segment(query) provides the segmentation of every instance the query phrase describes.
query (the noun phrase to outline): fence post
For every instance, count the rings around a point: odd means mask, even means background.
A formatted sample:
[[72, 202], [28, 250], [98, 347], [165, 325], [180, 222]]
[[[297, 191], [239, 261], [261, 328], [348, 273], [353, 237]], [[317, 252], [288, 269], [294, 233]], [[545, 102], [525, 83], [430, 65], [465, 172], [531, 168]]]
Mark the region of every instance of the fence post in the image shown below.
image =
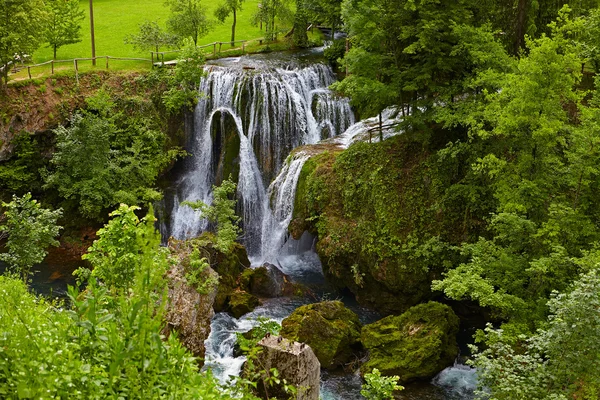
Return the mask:
[[151, 65], [153, 69], [154, 66], [154, 53], [155, 52], [151, 51]]
[[30, 70], [30, 66], [27, 66], [29, 78], [31, 80], [32, 79]]
[[53, 76], [54, 72], [54, 60], [51, 60], [51, 73]]
[[109, 56], [106, 56], [106, 68], [108, 71], [109, 67]]
[[78, 64], [77, 59], [74, 59], [74, 64], [76, 79], [77, 84], [79, 84], [78, 71]]
[[242, 53], [245, 54], [245, 46], [246, 42], [244, 41], [242, 41]]
[[216, 42], [214, 42], [213, 45], [213, 55], [216, 55]]
[[222, 43], [223, 42], [219, 42], [219, 53], [221, 53]]
[[162, 67], [164, 67], [164, 51], [162, 54], [162, 62], [161, 60], [162, 64]]

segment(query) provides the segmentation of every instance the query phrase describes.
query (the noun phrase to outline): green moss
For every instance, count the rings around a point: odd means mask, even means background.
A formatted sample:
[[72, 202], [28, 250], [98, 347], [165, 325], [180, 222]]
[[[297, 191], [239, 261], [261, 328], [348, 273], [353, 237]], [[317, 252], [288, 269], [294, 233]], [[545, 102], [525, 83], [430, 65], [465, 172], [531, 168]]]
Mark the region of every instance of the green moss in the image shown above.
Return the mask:
[[312, 349], [324, 368], [335, 368], [341, 366], [350, 360], [354, 352], [360, 349], [360, 323], [357, 315], [346, 307], [339, 301], [327, 301], [299, 307], [287, 318], [283, 320], [280, 334], [287, 339], [308, 344]]
[[449, 306], [434, 302], [429, 302], [411, 308], [400, 316], [389, 316], [381, 320], [363, 327], [361, 335], [362, 343], [369, 352], [370, 358], [361, 368], [362, 373], [367, 373], [376, 368], [384, 375], [398, 375], [401, 383], [417, 379], [426, 379], [430, 378], [446, 367], [452, 364], [458, 353], [458, 347], [456, 343], [456, 336], [459, 326], [459, 320]]
[[239, 318], [245, 314], [251, 312], [255, 307], [259, 305], [259, 300], [254, 296], [244, 291], [236, 291], [230, 294], [229, 301], [229, 308], [232, 314], [235, 318]]
[[301, 173], [295, 203], [294, 218], [289, 229], [296, 238], [306, 229], [318, 234], [317, 250], [324, 265], [324, 272], [333, 283], [350, 289], [362, 303], [373, 306], [384, 312], [401, 312], [413, 305], [431, 299], [430, 282], [449, 266], [457, 262], [458, 256], [452, 245], [461, 243], [464, 238], [456, 234], [455, 211], [446, 214], [444, 198], [448, 180], [436, 161], [435, 154], [429, 153], [421, 144], [399, 136], [377, 144], [359, 143], [340, 153], [326, 152], [313, 157], [306, 163]]

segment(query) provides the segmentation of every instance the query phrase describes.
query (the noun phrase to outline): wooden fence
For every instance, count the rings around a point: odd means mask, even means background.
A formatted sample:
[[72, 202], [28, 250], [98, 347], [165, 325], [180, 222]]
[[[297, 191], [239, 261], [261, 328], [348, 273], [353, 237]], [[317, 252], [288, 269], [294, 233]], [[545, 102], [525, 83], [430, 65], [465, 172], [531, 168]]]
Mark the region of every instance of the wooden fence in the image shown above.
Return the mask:
[[[26, 69], [29, 79], [32, 79], [32, 69], [50, 65], [52, 76], [55, 71], [55, 66], [61, 64], [72, 64], [73, 66], [77, 82], [79, 83], [79, 63], [83, 61], [99, 61], [105, 61], [105, 68], [109, 69], [109, 60], [147, 62], [152, 69], [155, 66], [163, 66], [169, 64], [175, 64], [178, 60], [165, 61], [165, 54], [173, 54], [181, 52], [181, 50], [170, 50], [172, 51], [156, 52], [152, 51], [150, 59], [145, 58], [123, 57], [101, 56], [86, 58], [79, 58], [63, 60], [52, 60], [41, 63], [28, 65], [9, 62], [8, 64], [0, 67], [0, 72], [5, 68], [10, 68], [9, 75], [14, 74]], [[241, 50], [245, 53], [248, 44], [257, 43], [261, 45], [265, 42], [270, 42], [265, 37], [255, 39], [231, 41], [209, 43], [209, 44], [198, 46], [196, 48], [203, 49], [213, 48], [211, 52], [213, 56], [217, 56], [217, 54], [221, 54], [222, 46], [233, 43], [234, 46], [225, 51]], [[274, 32], [274, 41], [277, 41], [277, 36], [285, 31]], [[236, 42], [241, 45], [235, 47]]]
[[[241, 50], [245, 54], [246, 48], [249, 44], [256, 43], [261, 46], [265, 42], [269, 42], [270, 40], [264, 37], [260, 38], [246, 40], [226, 41], [221, 41], [210, 43], [205, 45], [197, 46], [198, 49], [208, 49], [212, 48], [212, 52], [208, 51], [214, 56], [222, 53], [222, 45], [234, 45], [225, 51], [230, 51]], [[173, 54], [181, 52], [181, 50], [169, 50], [171, 51], [156, 52], [152, 51], [151, 54], [152, 66], [163, 66], [172, 63], [168, 61], [165, 63], [165, 54]], [[286, 30], [282, 30], [274, 32], [274, 39], [271, 41], [276, 41], [278, 35], [288, 31]], [[242, 45], [235, 46], [236, 43], [240, 43]]]

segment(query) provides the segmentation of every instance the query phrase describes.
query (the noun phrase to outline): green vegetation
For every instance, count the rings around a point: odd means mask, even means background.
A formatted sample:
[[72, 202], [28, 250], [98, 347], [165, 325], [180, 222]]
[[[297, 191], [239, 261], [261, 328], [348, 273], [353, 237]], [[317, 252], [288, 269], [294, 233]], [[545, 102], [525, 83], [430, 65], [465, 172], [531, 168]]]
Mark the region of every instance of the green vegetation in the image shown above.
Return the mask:
[[123, 42], [133, 46], [134, 50], [141, 51], [153, 51], [158, 52], [161, 47], [165, 47], [170, 48], [175, 47], [178, 41], [178, 37], [163, 30], [156, 21], [145, 21], [139, 25], [139, 33], [126, 35]]
[[373, 369], [373, 371], [364, 375], [365, 383], [360, 393], [368, 400], [394, 400], [394, 391], [403, 390], [403, 387], [397, 384], [399, 378], [398, 376], [388, 377], [382, 376], [378, 369]]
[[79, 0], [47, 0], [48, 17], [47, 28], [45, 35], [45, 39], [48, 44], [53, 50], [53, 58], [56, 59], [57, 55], [57, 50], [61, 47], [66, 45], [78, 43], [82, 41], [81, 34], [81, 23], [84, 19], [84, 12], [79, 6]]
[[274, 335], [278, 335], [281, 329], [281, 325], [275, 321], [264, 317], [257, 317], [258, 326], [253, 327], [250, 331], [243, 333], [236, 333], [237, 346], [244, 353], [251, 353], [261, 339], [262, 340], [267, 334]]
[[[36, 50], [40, 43], [41, 39], [40, 33], [43, 29], [47, 18], [43, 0], [2, 0], [0, 4], [2, 11], [0, 18], [0, 66], [3, 66], [10, 62], [14, 61], [15, 53], [21, 57], [26, 54], [30, 55]], [[8, 81], [8, 68], [3, 68], [1, 74], [0, 86], [4, 87]]]
[[236, 189], [236, 184], [229, 179], [222, 182], [220, 186], [213, 186], [213, 201], [211, 205], [207, 205], [201, 201], [191, 202], [184, 202], [183, 205], [187, 205], [200, 212], [202, 216], [212, 223], [216, 224], [216, 241], [215, 248], [224, 253], [228, 253], [232, 251], [236, 239], [240, 232], [240, 228], [237, 225], [240, 219], [235, 213], [235, 208], [236, 200], [232, 199]]
[[154, 187], [158, 174], [180, 153], [176, 150], [165, 151], [166, 135], [153, 127], [154, 121], [141, 115], [131, 116], [119, 111], [111, 96], [106, 91], [99, 91], [96, 95], [87, 100], [88, 110], [77, 113], [71, 118], [69, 127], [61, 126], [54, 131], [56, 138], [56, 149], [51, 160], [51, 167], [47, 174], [45, 188], [56, 189], [65, 202], [65, 209], [75, 210], [85, 217], [94, 220], [104, 221], [106, 210], [120, 203], [138, 204], [159, 199], [161, 195]]
[[[26, 398], [65, 397], [83, 399], [126, 398], [143, 399], [170, 396], [183, 399], [254, 399], [245, 389], [233, 387], [222, 389], [209, 373], [199, 373], [196, 361], [181, 345], [174, 334], [165, 339], [161, 334], [166, 303], [166, 282], [163, 278], [169, 263], [164, 249], [160, 249], [160, 237], [153, 227], [153, 216], [149, 213], [141, 223], [133, 215], [133, 208], [123, 205], [108, 226], [95, 248], [104, 250], [93, 255], [100, 268], [116, 258], [109, 252], [121, 248], [122, 237], [113, 234], [119, 227], [128, 232], [127, 263], [132, 268], [127, 271], [127, 286], [116, 285], [112, 276], [94, 271], [84, 293], [71, 288], [69, 294], [71, 304], [68, 310], [60, 304], [53, 304], [29, 294], [24, 284], [5, 276], [0, 276], [0, 330], [4, 333], [0, 339], [0, 367], [3, 372], [0, 384], [0, 394], [6, 398]], [[97, 280], [97, 276], [108, 281]]]
[[13, 196], [13, 200], [9, 203], [2, 203], [2, 207], [6, 209], [3, 214], [5, 221], [0, 227], [0, 238], [8, 236], [6, 245], [8, 252], [0, 254], [0, 260], [7, 262], [14, 272], [18, 274], [25, 283], [29, 281], [32, 267], [43, 260], [47, 253], [46, 249], [51, 245], [55, 246], [59, 244], [56, 238], [61, 228], [56, 222], [62, 213], [61, 209], [53, 211], [41, 207], [40, 203], [32, 199], [32, 194], [28, 193], [22, 197]]

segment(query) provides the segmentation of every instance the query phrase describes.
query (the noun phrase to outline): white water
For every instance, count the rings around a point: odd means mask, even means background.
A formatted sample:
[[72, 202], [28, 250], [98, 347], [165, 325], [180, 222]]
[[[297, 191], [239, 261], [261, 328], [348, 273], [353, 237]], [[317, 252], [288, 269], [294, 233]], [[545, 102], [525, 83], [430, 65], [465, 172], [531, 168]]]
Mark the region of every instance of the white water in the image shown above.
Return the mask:
[[[284, 165], [284, 161], [292, 149], [301, 145], [316, 143], [322, 139], [333, 137], [343, 132], [355, 122], [348, 99], [335, 97], [327, 88], [335, 79], [330, 67], [320, 64], [314, 64], [308, 67], [291, 69], [271, 68], [258, 72], [235, 68], [212, 67], [200, 84], [201, 96], [194, 114], [194, 142], [192, 147], [193, 159], [185, 174], [178, 183], [178, 190], [173, 202], [169, 234], [175, 238], [182, 239], [196, 236], [209, 226], [190, 207], [180, 205], [184, 201], [200, 200], [208, 204], [212, 201], [212, 186], [215, 181], [215, 157], [212, 133], [215, 115], [230, 116], [233, 120], [240, 140], [238, 185], [237, 194], [241, 210], [244, 231], [242, 239], [251, 257], [261, 261], [274, 254], [274, 245], [283, 244], [281, 227], [287, 218], [291, 218], [291, 203], [284, 198], [292, 195], [303, 161], [294, 159], [289, 165]], [[265, 244], [264, 238], [273, 238], [272, 244]], [[269, 182], [276, 176], [275, 182], [267, 189]], [[283, 165], [285, 176], [278, 174]], [[276, 197], [276, 201], [271, 202], [272, 195]], [[293, 171], [293, 178], [286, 176]]]

